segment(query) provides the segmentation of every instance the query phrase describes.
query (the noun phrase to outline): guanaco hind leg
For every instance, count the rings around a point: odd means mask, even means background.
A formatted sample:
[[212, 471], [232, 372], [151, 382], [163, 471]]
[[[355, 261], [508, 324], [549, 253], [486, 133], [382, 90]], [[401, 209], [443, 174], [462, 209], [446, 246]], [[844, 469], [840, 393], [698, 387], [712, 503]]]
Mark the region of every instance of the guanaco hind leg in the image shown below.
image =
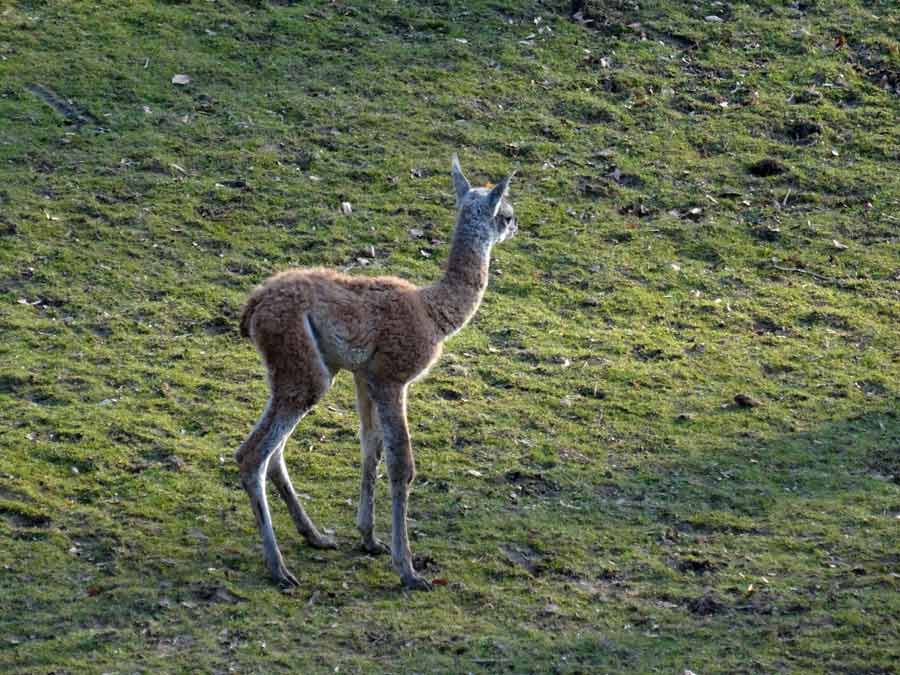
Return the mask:
[[263, 331], [254, 338], [268, 369], [271, 395], [268, 405], [256, 426], [236, 453], [242, 484], [248, 494], [256, 522], [262, 538], [264, 560], [273, 579], [284, 588], [298, 585], [298, 581], [287, 569], [277, 544], [266, 494], [266, 478], [268, 474], [286, 502], [299, 531], [316, 547], [334, 547], [334, 542], [321, 534], [306, 514], [296, 497], [284, 464], [282, 454], [284, 446], [297, 424], [328, 389], [332, 378], [319, 353], [307, 325], [305, 330], [298, 330], [285, 333], [268, 333]]

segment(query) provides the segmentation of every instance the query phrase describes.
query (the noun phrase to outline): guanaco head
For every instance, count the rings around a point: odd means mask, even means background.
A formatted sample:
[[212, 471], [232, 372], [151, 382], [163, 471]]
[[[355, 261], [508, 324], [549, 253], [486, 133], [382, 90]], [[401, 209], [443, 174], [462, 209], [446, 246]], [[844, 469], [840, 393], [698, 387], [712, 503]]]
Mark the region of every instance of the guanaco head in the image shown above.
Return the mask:
[[483, 237], [486, 243], [492, 244], [504, 241], [514, 236], [518, 228], [512, 205], [506, 200], [509, 184], [514, 174], [510, 174], [494, 186], [472, 188], [461, 169], [458, 158], [454, 153], [451, 172], [457, 200], [458, 216], [458, 228], [465, 228], [471, 236]]

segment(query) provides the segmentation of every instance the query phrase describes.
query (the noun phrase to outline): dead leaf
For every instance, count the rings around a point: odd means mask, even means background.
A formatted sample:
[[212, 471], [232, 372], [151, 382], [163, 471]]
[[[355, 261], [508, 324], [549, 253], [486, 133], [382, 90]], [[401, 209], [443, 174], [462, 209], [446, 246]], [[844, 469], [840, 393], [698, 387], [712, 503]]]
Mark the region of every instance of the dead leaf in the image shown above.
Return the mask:
[[583, 25], [586, 25], [594, 22], [592, 19], [585, 19], [583, 11], [578, 11], [572, 15], [572, 19], [577, 22]]
[[204, 585], [194, 590], [196, 596], [200, 599], [215, 603], [234, 604], [245, 601], [245, 598], [235, 593], [223, 585]]
[[448, 579], [444, 578], [435, 578], [431, 580], [431, 583], [436, 586], [447, 586], [449, 583]]
[[187, 531], [187, 533], [189, 536], [198, 542], [204, 544], [208, 543], [209, 537], [198, 528], [192, 528]]
[[781, 230], [777, 226], [769, 225], [763, 225], [752, 230], [753, 235], [762, 240], [769, 241], [777, 241], [781, 235]]
[[511, 544], [500, 546], [500, 550], [505, 556], [510, 563], [520, 566], [532, 575], [541, 571], [542, 567], [540, 563], [542, 556], [528, 546], [518, 546]]
[[451, 374], [455, 376], [464, 377], [468, 377], [469, 373], [469, 369], [465, 366], [458, 364], [451, 364], [446, 365], [446, 370]]
[[216, 187], [228, 188], [237, 189], [247, 189], [248, 185], [245, 180], [239, 179], [232, 180], [226, 180], [215, 184]]
[[761, 406], [761, 402], [749, 395], [741, 393], [734, 396], [734, 401], [739, 407], [750, 408]]

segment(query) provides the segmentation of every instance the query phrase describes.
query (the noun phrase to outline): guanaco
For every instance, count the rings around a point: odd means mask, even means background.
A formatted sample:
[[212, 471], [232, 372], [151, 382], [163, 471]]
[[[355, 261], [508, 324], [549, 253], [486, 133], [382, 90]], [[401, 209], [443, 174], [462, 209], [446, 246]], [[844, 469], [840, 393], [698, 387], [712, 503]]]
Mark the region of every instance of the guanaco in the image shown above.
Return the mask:
[[[457, 218], [451, 251], [443, 276], [430, 286], [418, 287], [400, 278], [350, 276], [325, 268], [291, 269], [272, 276], [252, 292], [241, 315], [241, 335], [252, 340], [267, 369], [270, 396], [262, 417], [234, 455], [262, 537], [264, 560], [273, 579], [285, 589], [300, 584], [287, 568], [277, 544], [266, 496], [266, 476], [271, 479], [287, 506], [298, 530], [314, 548], [336, 548], [335, 539], [322, 533], [307, 515], [292, 486], [283, 456], [285, 443], [300, 420], [323, 397], [340, 369], [354, 373], [362, 453], [362, 475], [356, 523], [365, 549], [373, 553], [391, 553], [393, 566], [408, 589], [429, 590], [432, 585], [414, 570], [407, 532], [407, 502], [415, 471], [406, 410], [408, 385], [425, 374], [440, 356], [443, 342], [462, 328], [476, 312], [486, 288], [492, 246], [513, 236], [518, 226], [507, 193], [512, 174], [493, 186], [471, 188], [454, 154], [451, 170], [457, 205]], [[374, 533], [374, 485], [381, 456], [385, 454], [392, 502], [392, 533], [390, 549]]]

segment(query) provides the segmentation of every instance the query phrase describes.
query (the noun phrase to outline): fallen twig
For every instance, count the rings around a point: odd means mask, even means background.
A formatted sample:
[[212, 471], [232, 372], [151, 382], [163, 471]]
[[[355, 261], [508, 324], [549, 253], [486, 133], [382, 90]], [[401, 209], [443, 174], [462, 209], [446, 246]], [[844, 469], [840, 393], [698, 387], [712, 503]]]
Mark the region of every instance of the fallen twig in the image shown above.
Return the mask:
[[830, 277], [800, 268], [786, 267], [771, 263], [771, 267], [779, 271], [793, 273], [804, 274], [812, 277], [818, 280], [838, 285], [845, 285], [848, 283], [846, 280]]
[[97, 124], [98, 122], [97, 118], [87, 110], [82, 110], [70, 103], [48, 88], [40, 84], [35, 83], [26, 85], [26, 88], [67, 120], [77, 126], [81, 126], [88, 123]]

